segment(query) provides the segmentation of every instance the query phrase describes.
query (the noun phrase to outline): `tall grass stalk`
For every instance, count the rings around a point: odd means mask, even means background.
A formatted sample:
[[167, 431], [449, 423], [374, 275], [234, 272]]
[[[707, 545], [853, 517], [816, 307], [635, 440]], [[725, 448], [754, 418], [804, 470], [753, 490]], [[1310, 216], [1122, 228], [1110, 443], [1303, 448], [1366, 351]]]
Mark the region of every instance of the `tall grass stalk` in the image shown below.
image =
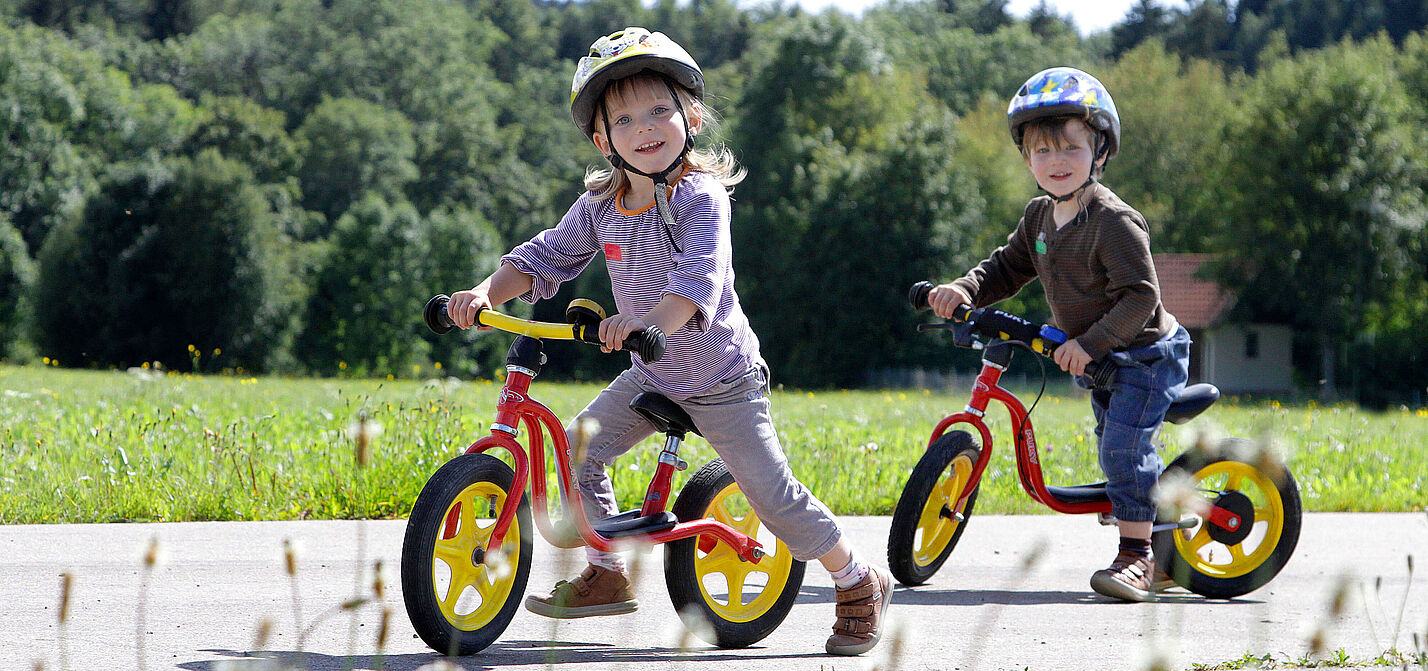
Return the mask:
[[160, 563], [162, 556], [162, 550], [158, 537], [153, 535], [142, 558], [143, 569], [136, 607], [136, 649], [138, 668], [142, 670], [147, 668], [146, 651], [146, 616], [147, 598], [153, 572]]
[[[71, 598], [71, 591], [73, 583], [73, 574], [65, 570], [60, 576], [61, 582], [58, 616], [59, 664], [60, 671], [68, 671], [68, 648], [67, 631]], [[37, 663], [37, 666], [42, 666], [42, 663]]]

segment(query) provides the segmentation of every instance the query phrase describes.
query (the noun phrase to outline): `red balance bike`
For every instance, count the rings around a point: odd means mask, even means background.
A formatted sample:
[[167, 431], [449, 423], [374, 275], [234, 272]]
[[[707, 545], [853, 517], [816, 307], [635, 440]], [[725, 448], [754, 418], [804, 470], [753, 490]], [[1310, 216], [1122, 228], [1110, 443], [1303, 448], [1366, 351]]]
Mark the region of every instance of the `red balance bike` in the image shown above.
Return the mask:
[[[973, 310], [964, 305], [946, 323], [920, 324], [918, 330], [951, 329], [957, 346], [984, 350], [983, 365], [965, 410], [946, 417], [935, 426], [927, 449], [905, 485], [892, 519], [887, 556], [892, 573], [902, 584], [919, 585], [929, 580], [942, 566], [961, 537], [976, 500], [980, 480], [990, 460], [993, 440], [984, 418], [992, 400], [1005, 405], [1012, 423], [1018, 471], [1023, 488], [1033, 499], [1060, 513], [1099, 513], [1104, 523], [1114, 523], [1105, 482], [1061, 487], [1045, 484], [1030, 413], [1015, 395], [998, 384], [1016, 348], [1025, 349], [1046, 357], [1067, 340], [1066, 334], [1048, 325], [1039, 326], [1015, 315], [989, 308]], [[1167, 465], [1161, 480], [1163, 487], [1160, 518], [1153, 527], [1153, 551], [1160, 568], [1176, 583], [1194, 593], [1213, 598], [1235, 598], [1265, 585], [1282, 569], [1295, 549], [1301, 525], [1301, 503], [1295, 479], [1284, 465], [1246, 441], [1229, 440], [1210, 450], [1191, 449]], [[1220, 392], [1211, 384], [1188, 386], [1166, 412], [1165, 421], [1178, 424], [1189, 421], [1217, 401]], [[1109, 361], [1095, 361], [1085, 371], [1099, 389], [1113, 388], [1117, 366]], [[931, 283], [914, 284], [909, 297], [915, 309], [927, 309]], [[958, 424], [968, 425], [973, 431], [947, 431]]]
[[[529, 491], [536, 504], [536, 525], [547, 542], [560, 547], [590, 546], [607, 552], [638, 544], [669, 544], [664, 553], [665, 578], [673, 605], [689, 629], [708, 642], [725, 648], [746, 647], [766, 637], [787, 617], [801, 586], [806, 564], [793, 558], [786, 546], [764, 530], [767, 546], [758, 541], [761, 525], [721, 459], [707, 464], [685, 484], [670, 510], [666, 510], [673, 474], [688, 467], [677, 452], [687, 433], [700, 433], [686, 412], [668, 398], [649, 392], [635, 397], [630, 406], [667, 437], [641, 507], [603, 520], [588, 520], [573, 481], [572, 447], [555, 413], [529, 396], [531, 383], [546, 360], [542, 340], [575, 340], [599, 345], [598, 326], [605, 316], [599, 305], [583, 299], [570, 303], [566, 324], [531, 322], [483, 308], [476, 324], [518, 334], [506, 358], [507, 377], [498, 398], [492, 431], [433, 473], [414, 504], [403, 541], [401, 575], [405, 604], [416, 633], [433, 649], [447, 655], [471, 655], [491, 645], [507, 627], [524, 597], [531, 563], [533, 530]], [[554, 457], [564, 517], [558, 529], [548, 514], [544, 457], [547, 437]], [[631, 335], [622, 345], [651, 363], [664, 353], [665, 336], [652, 328]], [[455, 327], [446, 311], [448, 297], [440, 294], [427, 303], [424, 320], [435, 332], [444, 333]], [[515, 468], [488, 452], [506, 452]]]

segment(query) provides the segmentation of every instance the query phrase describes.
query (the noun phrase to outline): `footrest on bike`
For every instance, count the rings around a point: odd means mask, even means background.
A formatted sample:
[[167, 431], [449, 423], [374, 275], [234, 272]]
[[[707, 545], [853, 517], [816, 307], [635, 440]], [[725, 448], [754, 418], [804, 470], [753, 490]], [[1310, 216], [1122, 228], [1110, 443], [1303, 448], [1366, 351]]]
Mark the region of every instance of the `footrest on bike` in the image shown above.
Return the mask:
[[1108, 501], [1105, 482], [1077, 485], [1063, 487], [1055, 486], [1046, 486], [1047, 493], [1062, 503], [1095, 503]]
[[640, 516], [640, 510], [636, 509], [596, 522], [592, 526], [595, 531], [606, 538], [615, 538], [654, 533], [670, 529], [678, 524], [678, 519], [672, 512], [666, 511], [646, 516]]

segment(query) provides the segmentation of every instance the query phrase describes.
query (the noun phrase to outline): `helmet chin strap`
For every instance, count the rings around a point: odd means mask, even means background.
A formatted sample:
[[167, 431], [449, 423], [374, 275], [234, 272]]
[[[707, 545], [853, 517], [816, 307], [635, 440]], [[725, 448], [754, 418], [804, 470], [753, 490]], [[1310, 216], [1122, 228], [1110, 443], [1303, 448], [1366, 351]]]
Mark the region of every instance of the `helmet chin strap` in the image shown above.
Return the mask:
[[1108, 155], [1109, 151], [1109, 143], [1102, 137], [1098, 136], [1098, 146], [1094, 157], [1092, 163], [1091, 173], [1084, 183], [1071, 192], [1061, 196], [1057, 196], [1047, 191], [1048, 196], [1056, 203], [1061, 203], [1069, 201], [1074, 198], [1086, 188], [1097, 181], [1094, 175], [1096, 163]]
[[602, 114], [607, 140], [610, 145], [610, 153], [606, 158], [615, 168], [638, 174], [654, 181], [657, 210], [667, 227], [672, 228], [675, 223], [667, 192], [669, 175], [682, 167], [685, 158], [693, 146], [694, 136], [689, 126], [688, 119], [673, 85], [667, 79], [664, 80], [675, 106], [683, 121], [686, 131], [683, 146], [679, 154], [668, 167], [658, 173], [648, 173], [636, 168], [619, 155], [613, 144], [609, 120], [609, 114], [602, 98]]

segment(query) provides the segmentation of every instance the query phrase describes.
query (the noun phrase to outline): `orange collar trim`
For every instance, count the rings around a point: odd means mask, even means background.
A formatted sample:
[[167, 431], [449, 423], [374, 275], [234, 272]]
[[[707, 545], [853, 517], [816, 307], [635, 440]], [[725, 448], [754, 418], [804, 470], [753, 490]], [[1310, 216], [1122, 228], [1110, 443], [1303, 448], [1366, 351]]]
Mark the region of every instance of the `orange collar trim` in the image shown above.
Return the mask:
[[[629, 188], [628, 183], [615, 197], [615, 207], [620, 214], [627, 216], [636, 216], [648, 211], [656, 205], [656, 201], [653, 199], [648, 203], [637, 209], [627, 209], [623, 203], [624, 196], [628, 194]], [[691, 169], [687, 164], [680, 173], [675, 182], [677, 185]], [[675, 185], [669, 185], [668, 188], [667, 196], [672, 197], [675, 189]]]

